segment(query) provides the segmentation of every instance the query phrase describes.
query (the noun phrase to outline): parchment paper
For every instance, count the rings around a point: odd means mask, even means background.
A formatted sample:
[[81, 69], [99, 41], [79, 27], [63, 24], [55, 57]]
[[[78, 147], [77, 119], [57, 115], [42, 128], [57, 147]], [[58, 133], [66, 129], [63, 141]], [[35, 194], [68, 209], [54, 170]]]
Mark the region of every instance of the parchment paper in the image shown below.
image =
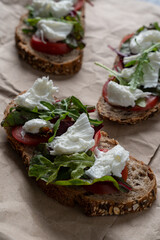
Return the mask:
[[[28, 177], [20, 157], [16, 154], [7, 141], [5, 131], [0, 127], [0, 236], [0, 240], [64, 240], [70, 240], [74, 239], [81, 240], [133, 240], [137, 239], [142, 240], [156, 240], [160, 239], [160, 202], [159, 198], [160, 170], [160, 152], [158, 149], [160, 142], [160, 115], [158, 114], [148, 120], [134, 126], [122, 126], [106, 121], [104, 129], [108, 132], [110, 136], [118, 140], [134, 157], [147, 163], [151, 162], [151, 166], [157, 176], [158, 188], [158, 193], [157, 200], [150, 209], [141, 213], [127, 215], [119, 217], [114, 216], [98, 217], [89, 218], [85, 216], [79, 208], [73, 208], [66, 207], [47, 197], [37, 186], [35, 182]], [[111, 68], [114, 61], [115, 55], [107, 46], [109, 44], [114, 47], [118, 46], [122, 37], [129, 33], [131, 33], [144, 24], [147, 25], [152, 22], [160, 20], [160, 7], [150, 4], [133, 0], [94, 0], [94, 8], [86, 4], [86, 28], [85, 41], [87, 45], [84, 51], [83, 67], [79, 73], [72, 77], [67, 79], [56, 78], [51, 75], [50, 77], [60, 89], [59, 95], [66, 97], [71, 95], [75, 95], [82, 100], [84, 104], [96, 104], [102, 91], [102, 87], [108, 76], [107, 72], [94, 64], [96, 60]], [[20, 15], [26, 12], [24, 6], [30, 1], [0, 0], [0, 109], [0, 119], [2, 119], [5, 107], [16, 94], [31, 87], [36, 78], [43, 76], [43, 73], [32, 69], [31, 67], [18, 57], [16, 47], [15, 49], [14, 34], [15, 28], [18, 23]]]

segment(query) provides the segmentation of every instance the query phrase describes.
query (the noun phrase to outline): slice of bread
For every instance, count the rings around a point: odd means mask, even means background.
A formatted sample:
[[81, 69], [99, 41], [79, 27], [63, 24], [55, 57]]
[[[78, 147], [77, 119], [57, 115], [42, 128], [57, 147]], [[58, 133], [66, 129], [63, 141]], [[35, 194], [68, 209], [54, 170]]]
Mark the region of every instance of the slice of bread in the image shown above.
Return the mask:
[[157, 112], [160, 111], [160, 102], [157, 103], [153, 108], [143, 111], [132, 111], [126, 110], [123, 108], [115, 107], [109, 104], [105, 101], [103, 97], [100, 97], [100, 98], [97, 104], [97, 109], [99, 114], [104, 120], [107, 119], [112, 121], [117, 122], [120, 124], [135, 124], [143, 120], [145, 120], [152, 116]]
[[[160, 99], [158, 102], [154, 107], [147, 110], [141, 111], [131, 111], [127, 109], [119, 107], [114, 107], [114, 106], [109, 104], [104, 100], [103, 96], [101, 96], [97, 104], [97, 110], [99, 114], [104, 120], [107, 119], [116, 122], [120, 124], [135, 124], [143, 120], [147, 120], [148, 118], [153, 116], [155, 113], [160, 111]], [[118, 65], [119, 61], [120, 63], [120, 58], [121, 57], [117, 56], [114, 63], [113, 68]], [[120, 44], [119, 48], [120, 50], [123, 41], [123, 39]], [[129, 36], [134, 35], [132, 34], [128, 35], [126, 37]], [[125, 39], [125, 36], [124, 38]]]
[[[78, 204], [82, 208], [86, 215], [91, 216], [118, 215], [134, 212], [138, 212], [146, 209], [151, 206], [156, 197], [157, 188], [156, 183], [156, 178], [150, 167], [142, 162], [130, 157], [130, 160], [128, 162], [128, 177], [127, 182], [132, 186], [132, 190], [127, 193], [118, 192], [110, 195], [106, 194], [102, 195], [94, 194], [87, 191], [81, 186], [60, 186], [52, 184], [45, 185], [47, 184], [44, 181], [40, 180], [37, 181], [38, 184], [47, 195], [52, 198], [65, 205], [73, 207]], [[8, 139], [14, 149], [20, 154], [28, 171], [29, 164], [35, 148], [20, 143], [13, 138], [11, 134], [11, 128], [6, 128]], [[114, 139], [110, 139], [106, 133], [102, 131], [101, 133], [100, 148], [105, 148], [109, 149], [115, 146], [118, 142]], [[14, 101], [12, 101], [7, 107], [5, 111], [5, 117], [8, 115], [10, 107], [14, 106]]]
[[[67, 76], [68, 75], [72, 75], [76, 73], [81, 69], [82, 63], [83, 54], [83, 50], [77, 49], [75, 49], [68, 53], [63, 55], [52, 55], [39, 52], [33, 49], [30, 44], [31, 35], [26, 35], [28, 34], [23, 33], [22, 29], [27, 27], [24, 23], [24, 19], [28, 18], [27, 17], [27, 13], [20, 18], [20, 20], [19, 24], [16, 28], [15, 35], [16, 46], [17, 46], [19, 56], [21, 57], [34, 68], [43, 72], [61, 76], [63, 75]], [[82, 9], [82, 16], [81, 18], [82, 24], [84, 27], [84, 9]]]

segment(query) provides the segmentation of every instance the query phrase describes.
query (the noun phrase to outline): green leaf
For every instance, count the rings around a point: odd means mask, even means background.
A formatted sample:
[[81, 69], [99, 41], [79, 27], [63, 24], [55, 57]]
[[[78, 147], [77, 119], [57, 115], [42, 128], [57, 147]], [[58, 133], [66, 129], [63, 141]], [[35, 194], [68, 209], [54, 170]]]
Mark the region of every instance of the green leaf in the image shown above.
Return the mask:
[[65, 119], [67, 115], [68, 114], [63, 114], [56, 122], [54, 125], [53, 129], [54, 135], [51, 137], [50, 137], [48, 141], [49, 143], [52, 142], [55, 137], [60, 125], [61, 120]]
[[32, 33], [36, 32], [35, 31], [34, 29], [24, 28], [22, 29], [23, 33], [27, 34]]
[[97, 62], [95, 62], [95, 64], [103, 68], [109, 72], [111, 76], [117, 77], [116, 78], [120, 83], [121, 85], [122, 78], [118, 72], [111, 69], [105, 66], [104, 65]]
[[145, 98], [141, 98], [135, 101], [136, 105], [140, 106], [141, 107], [146, 107], [146, 102]]
[[54, 111], [55, 110], [55, 106], [54, 105], [50, 103], [45, 101], [41, 101], [40, 103], [51, 111]]
[[34, 18], [29, 18], [25, 20], [25, 24], [26, 23], [30, 26], [31, 26], [35, 27], [37, 24], [42, 18], [38, 17]]
[[115, 177], [109, 176], [104, 176], [104, 177], [97, 179], [92, 180], [90, 179], [91, 180], [81, 179], [75, 179], [65, 180], [57, 181], [53, 184], [65, 186], [74, 185], [80, 186], [85, 185], [91, 185], [97, 182], [102, 182], [107, 181], [112, 182], [115, 187], [119, 190], [121, 190], [118, 183], [114, 178]]
[[126, 64], [125, 63], [125, 67], [129, 67], [134, 66], [137, 62], [137, 60], [133, 60], [131, 61]]
[[32, 177], [36, 177], [37, 180], [40, 179], [44, 180], [47, 183], [53, 183], [53, 184], [65, 186], [74, 185], [80, 186], [81, 185], [91, 185], [97, 182], [101, 182], [106, 181], [112, 182], [116, 188], [120, 190], [119, 184], [118, 183], [113, 176], [105, 176], [101, 178], [97, 179], [87, 179], [83, 178], [85, 171], [85, 169], [87, 169], [93, 165], [95, 160], [94, 158], [94, 154], [92, 152], [92, 156], [88, 156], [87, 153], [74, 153], [76, 154], [57, 156], [54, 160], [54, 162], [52, 162], [43, 156], [41, 155], [37, 155], [32, 158], [30, 163], [29, 170], [29, 176]]
[[30, 163], [29, 170], [29, 176], [33, 176], [37, 178], [37, 179], [41, 179], [47, 182], [48, 183], [55, 182], [59, 177], [61, 180], [61, 176], [58, 176], [61, 167], [66, 168], [66, 171], [69, 171], [70, 175], [70, 178], [74, 179], [83, 176], [85, 168], [88, 168], [92, 166], [95, 160], [93, 152], [91, 156], [88, 156], [87, 153], [83, 152], [84, 153], [77, 153], [69, 155], [65, 155], [57, 156], [54, 158], [54, 162], [52, 162], [43, 156], [41, 155], [37, 155], [32, 158]]
[[96, 126], [98, 126], [104, 122], [102, 121], [101, 121], [94, 119], [89, 118], [90, 124]]
[[71, 99], [74, 105], [78, 107], [79, 111], [82, 112], [86, 113], [88, 117], [88, 114], [87, 107], [83, 105], [81, 101], [77, 98], [74, 96], [72, 96]]
[[17, 109], [13, 109], [2, 122], [1, 125], [4, 127], [11, 127], [21, 125], [23, 125], [26, 121], [37, 118], [38, 116], [38, 114], [27, 110], [28, 109], [19, 108], [15, 108]]
[[67, 111], [71, 103], [71, 97], [64, 99], [61, 101], [61, 108]]
[[153, 25], [156, 30], [160, 31], [160, 27], [158, 23], [159, 22], [154, 22]]
[[38, 110], [37, 105], [32, 111], [32, 112], [37, 113], [38, 113]]
[[[143, 52], [140, 56], [139, 55], [135, 61], [137, 61], [137, 64], [134, 72], [131, 76], [131, 80], [130, 80], [129, 84], [131, 88], [131, 89], [135, 89], [143, 84], [144, 80], [143, 78], [144, 74], [143, 70], [144, 64], [149, 64], [150, 60], [149, 59], [148, 54], [153, 51], [157, 51], [160, 46], [160, 42], [158, 42], [147, 49], [143, 51]], [[127, 63], [129, 64], [132, 62]]]

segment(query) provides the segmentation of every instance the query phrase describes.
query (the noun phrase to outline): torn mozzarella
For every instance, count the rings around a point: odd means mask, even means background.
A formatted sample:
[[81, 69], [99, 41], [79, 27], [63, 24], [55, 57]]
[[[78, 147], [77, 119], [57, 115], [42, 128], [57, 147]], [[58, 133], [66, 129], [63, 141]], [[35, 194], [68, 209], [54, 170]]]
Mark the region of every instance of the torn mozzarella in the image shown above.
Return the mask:
[[70, 154], [80, 152], [84, 152], [88, 150], [94, 146], [95, 142], [93, 138], [94, 134], [94, 130], [91, 126], [87, 116], [85, 113], [83, 113], [72, 126], [68, 128], [66, 132], [60, 136], [56, 137], [49, 145], [49, 146], [52, 150], [50, 152], [51, 155], [55, 155]]
[[27, 121], [22, 128], [25, 132], [31, 133], [34, 134], [39, 133], [40, 129], [43, 127], [49, 127], [47, 128], [51, 129], [53, 128], [53, 124], [52, 124], [48, 121], [46, 121], [42, 119], [34, 119]]
[[87, 170], [86, 169], [85, 174], [89, 176], [91, 179], [95, 179], [103, 177], [103, 176], [112, 175], [119, 177], [123, 176], [122, 175], [121, 173], [125, 166], [127, 161], [129, 160], [129, 152], [125, 150], [122, 146], [118, 145], [117, 145], [110, 150], [106, 152], [101, 151], [97, 149], [96, 148], [95, 155], [95, 162], [93, 166]]
[[130, 42], [130, 48], [132, 53], [135, 54], [142, 52], [146, 49], [147, 49], [152, 46], [152, 45], [157, 43], [160, 42], [160, 31], [156, 30], [145, 30], [141, 32], [137, 35], [132, 38]]
[[[148, 54], [148, 57], [150, 61], [149, 63], [144, 63], [143, 68], [143, 77], [144, 83], [142, 84], [144, 87], [145, 88], [149, 88], [156, 87], [158, 83], [159, 78], [160, 60], [160, 52], [156, 51], [157, 52], [152, 52]], [[128, 83], [130, 79], [132, 74], [133, 74], [136, 68], [136, 64], [134, 67], [126, 68], [123, 69], [120, 75], [122, 77], [123, 77]], [[125, 64], [129, 62], [137, 59], [140, 55], [139, 53], [138, 55], [128, 56], [130, 57], [125, 57], [123, 61], [124, 63]]]
[[137, 99], [146, 97], [151, 93], [141, 91], [140, 89], [131, 90], [129, 86], [124, 86], [112, 81], [110, 81], [108, 85], [107, 91], [108, 101], [109, 103], [113, 105], [126, 107], [130, 106], [133, 107], [135, 106], [135, 102]]
[[50, 78], [48, 77], [41, 77], [43, 78], [38, 78], [34, 83], [32, 87], [25, 93], [21, 95], [20, 95], [15, 99], [15, 103], [20, 106], [22, 107], [26, 107], [27, 108], [32, 109], [35, 107], [42, 110], [47, 110], [47, 108], [39, 102], [44, 101], [51, 103], [55, 102], [53, 97], [58, 90], [58, 88], [53, 85], [53, 81], [48, 79]]
[[46, 17], [50, 17], [50, 15], [51, 15], [58, 18], [66, 16], [68, 14], [74, 9], [73, 6], [76, 2], [75, 0], [63, 0], [59, 1], [49, 0], [33, 0], [32, 6], [34, 10], [34, 15], [36, 16], [45, 18]]
[[46, 39], [45, 38], [51, 42], [55, 42], [65, 40], [67, 36], [71, 33], [73, 26], [72, 24], [58, 21], [50, 20], [40, 20], [37, 25], [38, 29], [36, 33], [36, 35], [42, 39]]

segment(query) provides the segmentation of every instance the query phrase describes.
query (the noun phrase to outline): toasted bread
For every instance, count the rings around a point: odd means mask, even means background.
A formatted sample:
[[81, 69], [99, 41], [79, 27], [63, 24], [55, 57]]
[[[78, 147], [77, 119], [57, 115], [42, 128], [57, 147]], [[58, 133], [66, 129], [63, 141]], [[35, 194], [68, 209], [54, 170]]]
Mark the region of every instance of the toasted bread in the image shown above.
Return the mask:
[[[156, 182], [156, 178], [150, 167], [142, 162], [131, 157], [127, 164], [128, 168], [128, 175], [127, 182], [132, 186], [132, 190], [127, 193], [117, 192], [113, 194], [106, 194], [102, 195], [90, 193], [82, 187], [78, 186], [59, 186], [51, 183], [47, 185], [44, 181], [40, 180], [37, 181], [38, 184], [47, 195], [52, 198], [65, 205], [73, 207], [78, 204], [82, 208], [86, 215], [91, 216], [118, 215], [122, 215], [128, 213], [141, 211], [151, 206], [153, 202], [156, 198], [157, 187]], [[20, 154], [25, 165], [28, 171], [29, 163], [34, 151], [34, 147], [31, 147], [18, 142], [13, 137], [11, 133], [11, 128], [5, 128], [7, 133], [8, 139], [14, 149]], [[110, 139], [106, 132], [101, 131], [101, 138], [99, 146], [101, 148], [105, 148], [109, 149], [113, 147], [119, 143], [115, 139]], [[14, 104], [13, 100], [7, 107], [5, 111], [5, 118], [8, 114], [10, 109]]]
[[160, 111], [160, 102], [157, 103], [153, 108], [143, 111], [130, 111], [126, 110], [123, 108], [115, 107], [109, 104], [105, 101], [103, 97], [100, 97], [98, 102], [97, 105], [97, 109], [99, 114], [104, 120], [107, 119], [116, 122], [120, 124], [135, 124], [143, 120], [145, 120], [152, 116], [157, 112]]
[[[30, 44], [31, 35], [23, 33], [22, 29], [27, 27], [24, 23], [24, 19], [28, 18], [27, 17], [27, 13], [20, 18], [20, 20], [19, 24], [16, 28], [15, 35], [16, 46], [17, 46], [19, 56], [21, 57], [34, 68], [43, 72], [62, 76], [72, 75], [76, 73], [81, 69], [82, 63], [83, 54], [83, 50], [77, 48], [66, 54], [62, 55], [52, 55], [39, 52], [33, 49]], [[84, 25], [84, 9], [82, 9], [82, 13], [81, 20], [83, 27]]]

